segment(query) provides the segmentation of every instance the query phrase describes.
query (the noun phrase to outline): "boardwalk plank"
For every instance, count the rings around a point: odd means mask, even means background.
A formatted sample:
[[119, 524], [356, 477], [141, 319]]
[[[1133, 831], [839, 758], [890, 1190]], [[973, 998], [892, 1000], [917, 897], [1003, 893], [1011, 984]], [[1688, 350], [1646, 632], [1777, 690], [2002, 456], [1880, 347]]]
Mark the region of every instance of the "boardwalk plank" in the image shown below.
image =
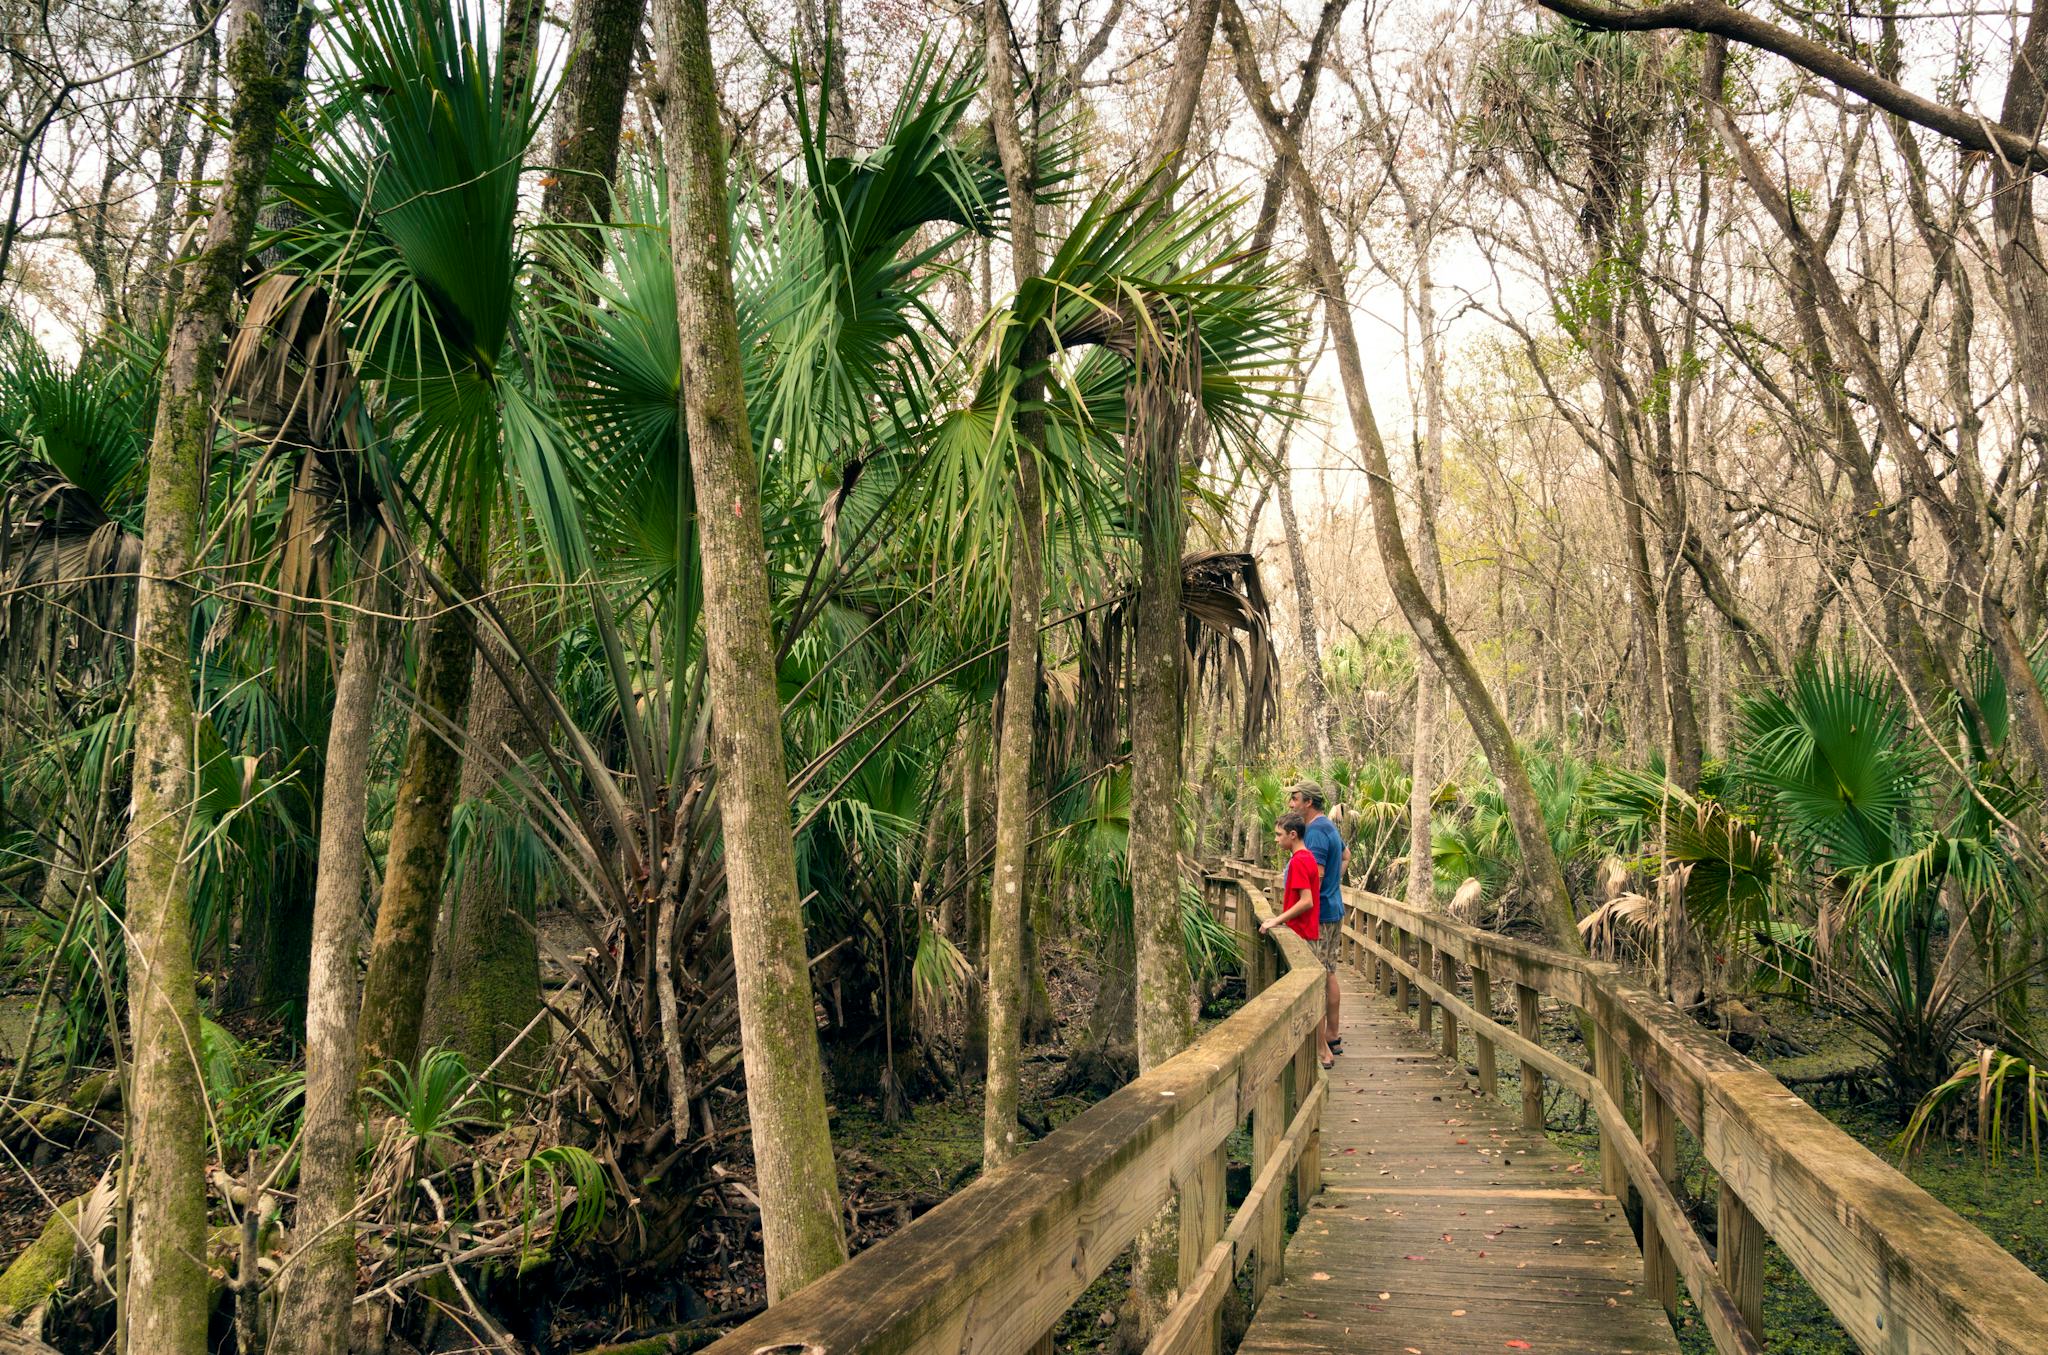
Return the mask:
[[1247, 1355], [1318, 1351], [1437, 1355], [1527, 1349], [1535, 1355], [1673, 1355], [1677, 1341], [1651, 1288], [1627, 1221], [1615, 1201], [1601, 1192], [1598, 1166], [1579, 1163], [1536, 1133], [1520, 1128], [1517, 1108], [1475, 1096], [1466, 1074], [1424, 1047], [1413, 1026], [1346, 969], [1347, 1052], [1331, 1072], [1322, 1124], [1322, 1194], [1315, 1199], [1286, 1250], [1286, 1279], [1266, 1294], [1239, 1349]]

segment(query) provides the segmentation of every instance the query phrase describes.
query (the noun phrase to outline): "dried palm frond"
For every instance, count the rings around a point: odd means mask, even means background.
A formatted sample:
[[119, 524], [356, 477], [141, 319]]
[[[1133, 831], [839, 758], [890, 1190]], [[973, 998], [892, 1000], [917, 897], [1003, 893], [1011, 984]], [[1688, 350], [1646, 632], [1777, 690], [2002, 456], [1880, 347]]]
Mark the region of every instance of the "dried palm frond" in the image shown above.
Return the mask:
[[[1278, 666], [1271, 634], [1270, 610], [1254, 556], [1238, 551], [1200, 551], [1183, 556], [1181, 572], [1186, 674], [1189, 684], [1210, 684], [1233, 693], [1240, 704], [1242, 746], [1254, 747], [1277, 710]], [[1081, 622], [1078, 650], [1082, 716], [1096, 747], [1115, 747], [1114, 731], [1121, 726], [1135, 656], [1136, 594], [1128, 593]]]
[[1621, 954], [1625, 942], [1632, 940], [1645, 947], [1655, 941], [1662, 915], [1661, 905], [1647, 896], [1633, 892], [1620, 894], [1610, 899], [1579, 922], [1579, 931], [1592, 954], [1613, 958]]

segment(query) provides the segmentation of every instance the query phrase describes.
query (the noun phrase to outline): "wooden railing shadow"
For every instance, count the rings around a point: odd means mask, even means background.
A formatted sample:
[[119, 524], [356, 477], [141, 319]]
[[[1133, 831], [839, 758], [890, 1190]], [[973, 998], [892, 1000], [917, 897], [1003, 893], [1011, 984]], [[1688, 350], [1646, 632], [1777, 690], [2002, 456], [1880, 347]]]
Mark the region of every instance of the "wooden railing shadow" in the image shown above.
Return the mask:
[[[1262, 938], [1257, 922], [1272, 915], [1263, 891], [1229, 875], [1204, 880], [1209, 906], [1239, 931], [1250, 995], [1245, 1005], [1178, 1056], [1129, 1084], [904, 1228], [709, 1347], [717, 1355], [891, 1355], [901, 1352], [1049, 1352], [1050, 1333], [1075, 1300], [1173, 1200], [1179, 1203], [1180, 1297], [1147, 1351], [1212, 1355], [1220, 1347], [1220, 1313], [1239, 1273], [1250, 1264], [1255, 1298], [1283, 1273], [1286, 1186], [1304, 1202], [1320, 1189], [1319, 1124], [1326, 1089], [1318, 1063], [1317, 1029], [1324, 1007], [1324, 970], [1307, 945], [1284, 928]], [[1226, 1209], [1227, 1140], [1250, 1118], [1253, 1143], [1251, 1190], [1233, 1212]]]
[[[1497, 1049], [1521, 1062], [1522, 1125], [1541, 1131], [1546, 1076], [1586, 1100], [1598, 1117], [1603, 1190], [1620, 1200], [1633, 1187], [1643, 1206], [1642, 1239], [1647, 1282], [1675, 1318], [1681, 1274], [1720, 1352], [1756, 1352], [1766, 1348], [1762, 1316], [1764, 1244], [1770, 1237], [1864, 1351], [1954, 1355], [2048, 1349], [2048, 1283], [1789, 1091], [1769, 1073], [1702, 1029], [1672, 1006], [1628, 984], [1620, 968], [1465, 926], [1366, 891], [1347, 890], [1344, 956], [1404, 1012], [1413, 998], [1421, 1032], [1440, 1022], [1442, 1050], [1455, 1058], [1459, 1021], [1475, 1036], [1480, 1091], [1498, 1094]], [[1675, 1198], [1676, 1120], [1692, 1133], [1720, 1181], [1717, 1252], [1711, 1255]], [[1579, 1013], [1593, 1032], [1593, 1069], [1577, 1067], [1540, 1044], [1539, 1001], [1546, 997]], [[1497, 984], [1512, 991], [1513, 1027], [1496, 1017]], [[1623, 1108], [1633, 1091], [1640, 1109], [1640, 1133]]]

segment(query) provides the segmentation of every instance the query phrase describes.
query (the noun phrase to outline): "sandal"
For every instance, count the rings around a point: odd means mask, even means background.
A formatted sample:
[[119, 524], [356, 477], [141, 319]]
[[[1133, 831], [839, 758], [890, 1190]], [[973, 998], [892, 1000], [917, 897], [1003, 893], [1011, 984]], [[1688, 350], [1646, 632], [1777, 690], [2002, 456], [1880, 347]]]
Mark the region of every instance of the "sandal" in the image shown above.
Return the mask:
[[1334, 1056], [1325, 1056], [1320, 1060], [1322, 1069], [1329, 1070], [1334, 1068], [1336, 1060]]

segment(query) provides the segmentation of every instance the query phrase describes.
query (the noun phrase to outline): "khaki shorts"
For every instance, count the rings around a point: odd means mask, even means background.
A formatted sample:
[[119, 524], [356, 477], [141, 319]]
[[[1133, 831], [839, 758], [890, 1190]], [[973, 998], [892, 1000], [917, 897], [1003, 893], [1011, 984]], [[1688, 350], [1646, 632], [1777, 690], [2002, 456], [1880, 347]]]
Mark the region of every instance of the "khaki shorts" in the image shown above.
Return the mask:
[[1319, 938], [1311, 945], [1327, 971], [1334, 972], [1341, 958], [1341, 934], [1342, 922], [1320, 924]]

